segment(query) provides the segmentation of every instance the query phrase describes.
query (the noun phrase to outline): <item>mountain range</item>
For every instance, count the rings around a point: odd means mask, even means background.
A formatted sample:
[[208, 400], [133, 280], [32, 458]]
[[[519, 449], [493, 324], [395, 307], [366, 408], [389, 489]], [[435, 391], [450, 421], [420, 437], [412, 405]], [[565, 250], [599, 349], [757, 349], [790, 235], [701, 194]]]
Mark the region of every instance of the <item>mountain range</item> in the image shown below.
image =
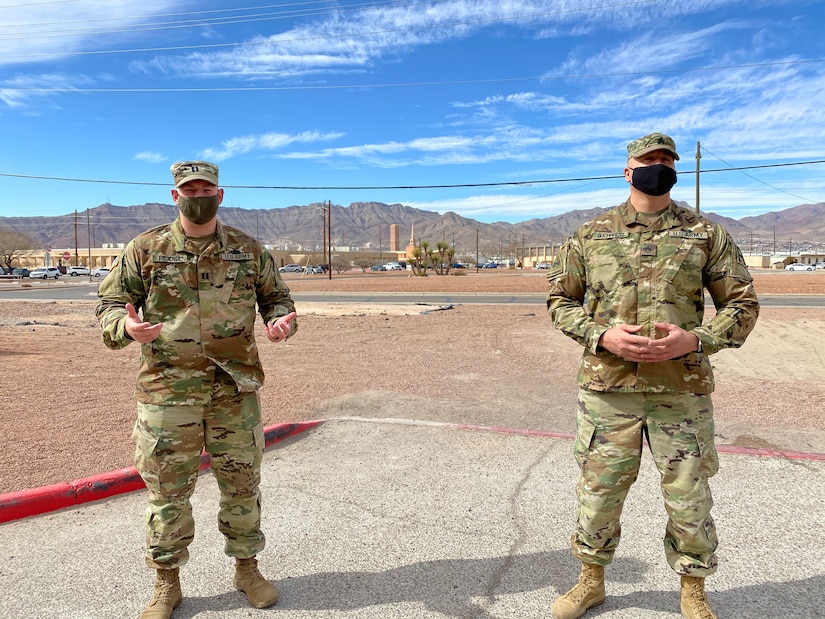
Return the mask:
[[[559, 244], [580, 225], [609, 208], [576, 210], [552, 217], [532, 219], [517, 223], [483, 223], [449, 212], [442, 214], [401, 205], [372, 202], [354, 202], [348, 206], [332, 205], [330, 225], [333, 247], [389, 249], [390, 224], [399, 224], [399, 250], [407, 245], [413, 232], [416, 241], [425, 240], [433, 244], [442, 240], [454, 245], [459, 253], [474, 253], [477, 245], [484, 254], [512, 253], [513, 248]], [[10, 229], [29, 235], [40, 248], [98, 247], [108, 244], [124, 243], [148, 228], [171, 221], [177, 217], [178, 211], [175, 205], [152, 203], [128, 206], [117, 206], [106, 203], [79, 213], [50, 217], [0, 217], [0, 229]], [[272, 247], [296, 251], [319, 249], [323, 244], [324, 205], [320, 203], [263, 210], [253, 210], [227, 206], [220, 207], [219, 218], [223, 223], [242, 229]], [[707, 212], [701, 214], [727, 229], [745, 251], [755, 240], [762, 245], [775, 243], [783, 252], [791, 243], [795, 249], [821, 247], [825, 241], [825, 203], [809, 204], [736, 220]]]

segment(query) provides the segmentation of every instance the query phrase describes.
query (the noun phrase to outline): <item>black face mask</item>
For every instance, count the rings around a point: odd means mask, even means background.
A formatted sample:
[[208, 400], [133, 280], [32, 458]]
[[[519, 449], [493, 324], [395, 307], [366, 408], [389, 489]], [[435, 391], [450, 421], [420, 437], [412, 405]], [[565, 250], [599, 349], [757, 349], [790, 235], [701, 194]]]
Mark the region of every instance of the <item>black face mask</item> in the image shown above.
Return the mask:
[[643, 193], [653, 196], [660, 196], [668, 193], [677, 182], [677, 172], [672, 168], [662, 164], [656, 164], [654, 165], [637, 167], [632, 169], [631, 185]]
[[192, 198], [180, 195], [178, 197], [178, 206], [181, 214], [194, 224], [201, 225], [209, 222], [216, 216], [220, 202], [219, 196], [196, 197]]

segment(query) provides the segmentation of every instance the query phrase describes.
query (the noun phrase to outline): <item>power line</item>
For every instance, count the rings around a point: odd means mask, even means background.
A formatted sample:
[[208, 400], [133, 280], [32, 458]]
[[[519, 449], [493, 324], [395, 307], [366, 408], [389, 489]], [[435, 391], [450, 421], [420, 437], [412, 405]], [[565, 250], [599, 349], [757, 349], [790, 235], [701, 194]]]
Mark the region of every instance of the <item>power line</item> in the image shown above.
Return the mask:
[[[738, 169], [745, 176], [753, 180], [763, 184], [775, 190], [800, 199], [807, 202], [816, 202], [816, 201], [787, 191], [777, 187], [743, 171], [743, 169]], [[729, 166], [730, 169], [736, 169], [728, 162], [719, 157], [709, 150], [703, 144], [702, 150], [708, 153], [723, 163]]]
[[26, 8], [43, 5], [52, 4], [60, 4], [76, 2], [79, 0], [47, 0], [42, 2], [27, 2], [19, 4], [7, 5], [1, 5], [0, 9], [17, 8], [23, 7]]
[[[313, 16], [318, 17], [326, 15], [359, 12], [384, 6], [391, 7], [403, 7], [425, 3], [421, 0], [406, 2], [399, 0], [381, 0], [334, 8], [318, 7], [289, 11], [193, 19], [162, 22], [153, 22], [137, 25], [108, 26], [97, 28], [70, 29], [58, 31], [53, 29], [0, 34], [0, 41], [17, 41], [35, 39], [126, 33], [132, 34], [140, 32], [209, 26], [218, 26], [279, 20]], [[58, 22], [47, 22], [32, 24], [21, 24], [25, 26], [42, 26], [79, 23], [87, 24], [99, 21], [121, 21], [140, 18], [117, 17], [94, 20], [81, 20]], [[116, 51], [101, 50], [97, 52], [69, 52], [65, 55], [89, 53], [116, 53]], [[201, 15], [201, 13], [174, 13], [167, 16]], [[286, 5], [273, 5], [279, 8], [286, 6], [301, 6], [315, 2]], [[260, 43], [256, 41], [222, 45], [238, 45]], [[0, 28], [22, 26], [18, 25], [0, 25]], [[201, 47], [221, 46], [219, 44], [210, 44]], [[274, 8], [272, 7], [251, 7], [255, 8]], [[130, 50], [118, 50], [118, 52], [125, 52]]]
[[[552, 179], [542, 179], [522, 181], [500, 181], [484, 183], [472, 183], [380, 186], [374, 185], [354, 186], [295, 186], [273, 185], [221, 185], [227, 189], [290, 190], [300, 191], [337, 190], [396, 190], [441, 189], [509, 186], [526, 186], [544, 184], [574, 182], [610, 180], [624, 178], [624, 174], [614, 175]], [[104, 179], [91, 179], [64, 177], [31, 175], [0, 172], [0, 177], [68, 182], [169, 187], [169, 182], [134, 181], [128, 181]], [[699, 171], [703, 173], [713, 173], [821, 164], [825, 163], [824, 159], [805, 161], [710, 169]], [[679, 172], [679, 176], [689, 176], [697, 174], [693, 172]]]
[[[268, 5], [264, 5], [195, 11], [157, 14], [124, 16], [77, 20], [62, 20], [58, 21], [2, 24], [0, 27], [12, 27], [16, 28], [28, 26], [60, 25], [67, 24], [124, 21], [133, 21], [147, 19], [155, 19], [171, 17], [177, 17], [223, 13], [237, 13], [252, 10], [262, 10], [295, 6], [303, 6], [323, 4], [328, 4], [328, 0], [309, 0], [311, 1]], [[36, 6], [37, 4], [27, 4], [20, 5], [8, 5], [0, 6], [0, 9], [9, 8]], [[44, 2], [38, 4], [45, 4], [69, 2], [74, 2], [78, 0], [57, 0], [52, 2]]]
[[[496, 23], [571, 13], [617, 8], [652, 3], [660, 0], [637, 0], [637, 1], [577, 9], [570, 9], [506, 17], [439, 23], [428, 26], [414, 26], [366, 32], [354, 32], [287, 39], [279, 39], [277, 43], [299, 42], [370, 36], [400, 32], [433, 30], [477, 24]], [[241, 42], [149, 48], [139, 48], [114, 50], [68, 51], [46, 53], [0, 54], [0, 58], [11, 58], [23, 56], [27, 58], [40, 57], [87, 55], [137, 53], [167, 51], [178, 51], [194, 49], [210, 49], [262, 44], [266, 41], [253, 40]], [[281, 18], [266, 18], [267, 21]], [[265, 21], [262, 19], [246, 21]]]

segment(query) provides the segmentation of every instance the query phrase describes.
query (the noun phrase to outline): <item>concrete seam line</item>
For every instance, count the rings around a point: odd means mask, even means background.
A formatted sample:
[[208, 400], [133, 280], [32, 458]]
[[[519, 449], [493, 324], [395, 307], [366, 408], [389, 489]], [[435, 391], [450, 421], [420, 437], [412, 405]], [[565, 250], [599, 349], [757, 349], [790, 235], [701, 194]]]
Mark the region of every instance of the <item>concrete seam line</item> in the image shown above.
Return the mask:
[[[0, 523], [42, 514], [77, 505], [145, 488], [145, 486], [134, 466], [68, 482], [64, 482], [0, 495]], [[279, 424], [264, 429], [265, 448], [317, 426], [322, 420]], [[200, 470], [209, 466], [210, 460], [208, 454], [201, 454]]]
[[[551, 431], [511, 428], [498, 426], [490, 426], [398, 418], [366, 418], [355, 416], [343, 416], [327, 419], [327, 421], [351, 421], [449, 428], [464, 430], [483, 431], [508, 434], [566, 439], [575, 439], [575, 434]], [[754, 448], [729, 444], [716, 444], [717, 451], [734, 455], [744, 455], [818, 461], [825, 461], [825, 454], [816, 452], [803, 452], [788, 450], [776, 449]]]

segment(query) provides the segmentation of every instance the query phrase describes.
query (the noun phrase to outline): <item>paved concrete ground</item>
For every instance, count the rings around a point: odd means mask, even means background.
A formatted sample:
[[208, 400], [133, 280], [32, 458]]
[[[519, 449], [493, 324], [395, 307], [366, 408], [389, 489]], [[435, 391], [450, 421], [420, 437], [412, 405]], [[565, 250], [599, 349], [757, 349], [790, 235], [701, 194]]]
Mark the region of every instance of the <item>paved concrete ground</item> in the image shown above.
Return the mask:
[[[254, 611], [231, 586], [232, 562], [222, 554], [222, 539], [215, 529], [217, 490], [212, 475], [203, 474], [193, 500], [198, 529], [189, 564], [180, 572], [185, 599], [175, 619], [263, 617], [302, 618], [548, 618], [551, 601], [573, 583], [579, 569], [566, 544], [574, 512], [575, 467], [569, 440], [426, 424], [333, 419], [268, 451], [264, 461], [264, 525], [269, 545], [259, 559], [263, 573], [278, 582], [282, 598], [274, 608]], [[713, 481], [716, 518], [721, 540], [719, 573], [708, 581], [709, 596], [721, 619], [775, 618], [806, 619], [825, 617], [825, 499], [822, 492], [825, 462], [767, 457], [721, 454], [721, 471]], [[154, 574], [142, 564], [144, 492], [138, 492], [59, 512], [0, 525], [0, 618], [136, 619], [150, 597]], [[654, 466], [646, 456], [640, 478], [632, 490], [625, 510], [622, 546], [607, 573], [608, 602], [585, 616], [615, 619], [678, 618], [678, 580], [665, 565], [661, 543], [665, 520]]]

